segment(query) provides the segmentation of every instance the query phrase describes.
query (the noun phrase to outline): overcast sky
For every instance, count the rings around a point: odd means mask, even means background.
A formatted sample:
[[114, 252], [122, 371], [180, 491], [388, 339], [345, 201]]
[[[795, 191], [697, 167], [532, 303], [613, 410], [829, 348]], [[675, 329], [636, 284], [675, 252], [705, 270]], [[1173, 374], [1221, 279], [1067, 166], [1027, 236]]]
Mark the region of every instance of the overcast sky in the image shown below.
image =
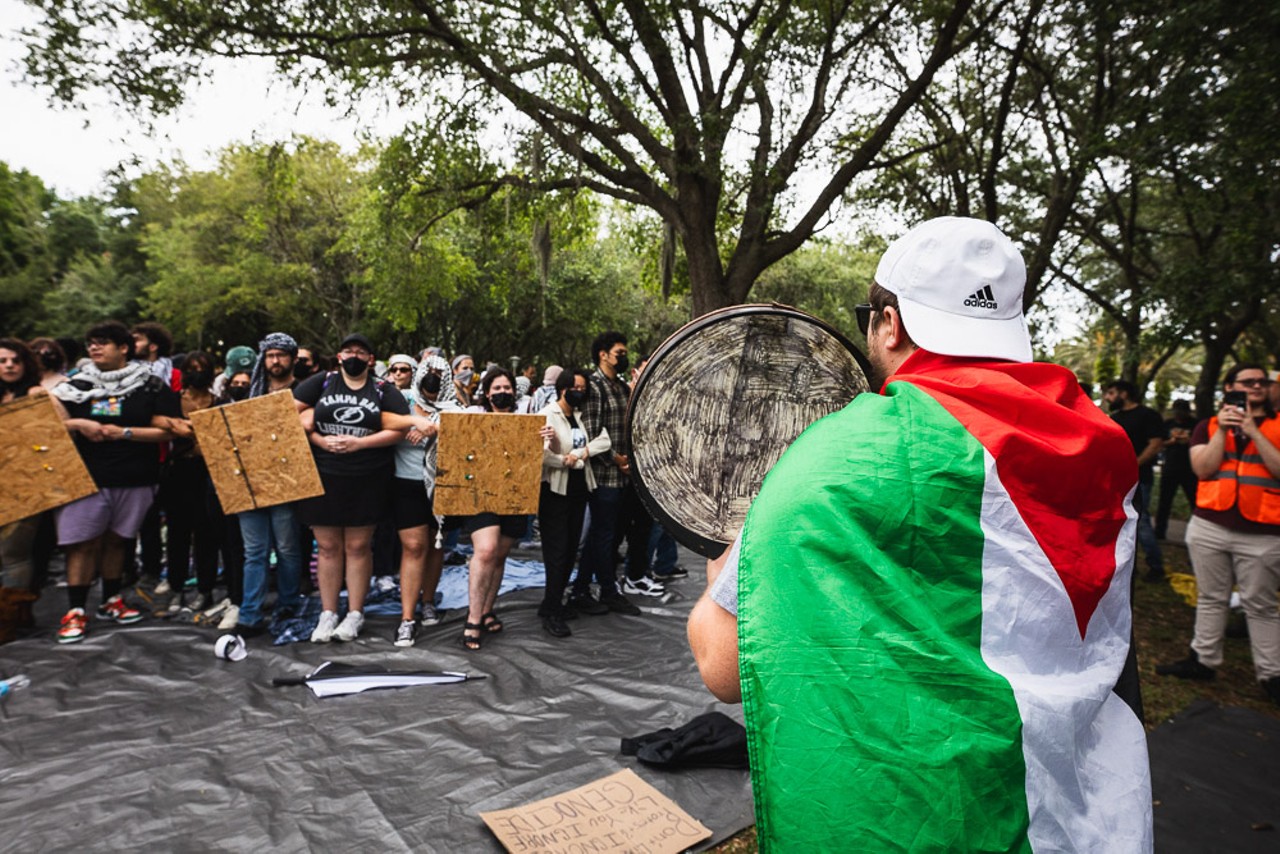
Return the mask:
[[243, 60], [219, 65], [213, 81], [194, 90], [178, 114], [159, 121], [155, 134], [146, 134], [138, 121], [99, 95], [84, 111], [49, 105], [47, 94], [22, 81], [19, 65], [21, 53], [15, 34], [36, 18], [34, 11], [18, 0], [0, 0], [0, 21], [4, 22], [0, 51], [0, 116], [4, 117], [0, 141], [0, 161], [35, 174], [64, 197], [86, 195], [103, 190], [103, 175], [118, 163], [136, 157], [146, 166], [179, 157], [195, 167], [211, 165], [215, 151], [233, 142], [278, 141], [296, 133], [334, 141], [354, 151], [362, 130], [389, 137], [403, 126], [404, 118], [375, 107], [364, 109], [358, 119], [346, 117], [339, 111], [325, 106], [319, 94], [306, 95], [272, 78], [268, 60]]

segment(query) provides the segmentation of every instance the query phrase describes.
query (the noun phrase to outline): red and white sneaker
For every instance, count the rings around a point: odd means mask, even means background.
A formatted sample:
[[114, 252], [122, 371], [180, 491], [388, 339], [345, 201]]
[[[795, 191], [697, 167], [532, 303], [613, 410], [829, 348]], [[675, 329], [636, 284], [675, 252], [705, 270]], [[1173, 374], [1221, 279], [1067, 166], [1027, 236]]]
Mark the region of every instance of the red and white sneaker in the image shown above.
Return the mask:
[[86, 637], [87, 619], [83, 608], [75, 608], [68, 611], [61, 620], [60, 627], [56, 634], [58, 644], [65, 644], [81, 642]]
[[110, 620], [121, 624], [128, 624], [136, 622], [142, 619], [142, 613], [126, 605], [121, 594], [117, 595], [102, 603], [97, 610], [98, 619]]

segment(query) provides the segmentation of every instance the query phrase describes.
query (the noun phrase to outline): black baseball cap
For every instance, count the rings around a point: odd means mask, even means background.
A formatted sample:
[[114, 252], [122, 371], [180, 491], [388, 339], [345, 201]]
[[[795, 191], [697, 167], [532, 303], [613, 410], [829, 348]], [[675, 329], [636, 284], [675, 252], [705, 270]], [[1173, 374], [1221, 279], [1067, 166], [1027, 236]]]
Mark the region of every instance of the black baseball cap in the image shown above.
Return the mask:
[[358, 333], [351, 333], [344, 338], [340, 344], [338, 350], [340, 351], [353, 344], [359, 345], [372, 354], [375, 352], [373, 345], [366, 336]]

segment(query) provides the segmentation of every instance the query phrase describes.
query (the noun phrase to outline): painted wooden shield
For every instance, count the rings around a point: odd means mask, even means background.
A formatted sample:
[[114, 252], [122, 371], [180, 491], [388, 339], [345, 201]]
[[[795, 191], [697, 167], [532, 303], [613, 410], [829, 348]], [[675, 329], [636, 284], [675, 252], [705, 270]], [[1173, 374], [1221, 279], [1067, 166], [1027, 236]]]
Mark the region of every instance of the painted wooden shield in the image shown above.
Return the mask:
[[682, 327], [655, 352], [633, 390], [628, 412], [632, 449], [632, 476], [639, 494], [653, 516], [682, 544], [708, 557], [720, 554], [736, 535], [763, 480], [785, 450], [811, 423], [847, 405], [856, 395], [868, 390], [869, 362], [855, 346], [829, 324], [793, 308], [776, 305], [743, 305], [708, 314]]

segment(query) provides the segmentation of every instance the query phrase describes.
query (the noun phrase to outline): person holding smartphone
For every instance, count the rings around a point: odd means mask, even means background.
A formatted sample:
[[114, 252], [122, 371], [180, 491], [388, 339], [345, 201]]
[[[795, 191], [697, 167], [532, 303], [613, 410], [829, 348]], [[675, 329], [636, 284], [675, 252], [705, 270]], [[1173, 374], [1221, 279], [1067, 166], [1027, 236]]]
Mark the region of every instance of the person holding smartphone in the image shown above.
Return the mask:
[[1191, 439], [1190, 462], [1199, 480], [1195, 507], [1185, 536], [1197, 583], [1196, 622], [1188, 658], [1156, 667], [1159, 675], [1198, 680], [1213, 680], [1223, 659], [1223, 646], [1233, 586], [1238, 587], [1246, 617], [1257, 679], [1270, 699], [1280, 706], [1280, 618], [1275, 599], [1280, 582], [1280, 422], [1268, 398], [1269, 379], [1261, 365], [1247, 364], [1234, 366], [1225, 377], [1224, 403], [1217, 415], [1197, 425]]

